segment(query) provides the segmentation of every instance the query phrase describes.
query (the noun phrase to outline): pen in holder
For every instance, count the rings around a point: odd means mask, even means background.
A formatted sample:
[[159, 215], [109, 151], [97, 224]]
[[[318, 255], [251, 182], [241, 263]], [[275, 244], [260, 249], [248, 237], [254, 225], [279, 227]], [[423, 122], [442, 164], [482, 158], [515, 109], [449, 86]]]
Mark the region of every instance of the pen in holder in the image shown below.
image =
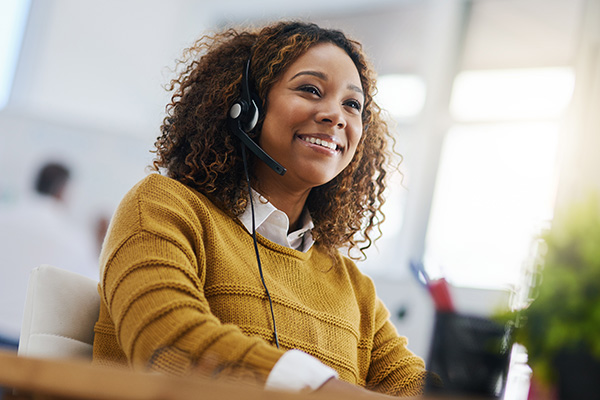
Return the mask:
[[426, 384], [426, 393], [480, 396], [486, 398], [500, 398], [503, 393], [506, 381], [510, 359], [512, 327], [505, 326], [486, 318], [444, 311], [437, 311], [435, 315], [435, 323], [427, 368], [431, 373]]
[[423, 287], [427, 289], [434, 303], [435, 309], [438, 311], [442, 311], [447, 312], [454, 311], [454, 305], [452, 300], [448, 283], [445, 278], [431, 279], [421, 262], [411, 261], [410, 264], [410, 268], [416, 279]]

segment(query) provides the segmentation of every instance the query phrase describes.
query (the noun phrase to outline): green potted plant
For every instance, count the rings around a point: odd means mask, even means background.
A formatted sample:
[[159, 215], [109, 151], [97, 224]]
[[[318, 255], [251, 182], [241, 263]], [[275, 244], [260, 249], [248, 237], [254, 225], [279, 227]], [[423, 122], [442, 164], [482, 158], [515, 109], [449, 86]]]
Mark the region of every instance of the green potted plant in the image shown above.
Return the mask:
[[[596, 195], [586, 201], [568, 208], [563, 214], [557, 214], [551, 229], [542, 236], [546, 250], [540, 272], [541, 278], [532, 293], [534, 300], [525, 308], [517, 312], [518, 318], [514, 339], [527, 349], [529, 364], [533, 371], [533, 382], [555, 388], [555, 394], [561, 399], [571, 398], [581, 400], [589, 398], [600, 399], [600, 203]], [[572, 380], [576, 380], [574, 392], [569, 392]], [[592, 386], [587, 387], [586, 376]]]

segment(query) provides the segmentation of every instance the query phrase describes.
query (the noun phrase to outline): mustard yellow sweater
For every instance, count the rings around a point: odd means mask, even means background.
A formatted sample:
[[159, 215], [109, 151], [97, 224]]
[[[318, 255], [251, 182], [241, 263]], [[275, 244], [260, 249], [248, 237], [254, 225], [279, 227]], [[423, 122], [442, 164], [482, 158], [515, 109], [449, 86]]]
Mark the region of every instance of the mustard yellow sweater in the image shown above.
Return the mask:
[[258, 236], [259, 249], [265, 279], [272, 297], [281, 350], [275, 348], [272, 322], [267, 298], [261, 283], [251, 236], [239, 221], [217, 207], [203, 195], [176, 181], [154, 173], [142, 180], [126, 195], [113, 218], [101, 255], [102, 274], [99, 289], [102, 301], [99, 319], [95, 328], [94, 363], [129, 365], [138, 369], [154, 368], [176, 373], [192, 373], [209, 368], [213, 373], [243, 369], [264, 382], [273, 366], [285, 350], [296, 348], [312, 355], [336, 370], [342, 380], [391, 394], [411, 395], [420, 393], [425, 375], [424, 362], [406, 349], [406, 339], [398, 335], [394, 327], [388, 320], [389, 313], [378, 299], [372, 281], [360, 272], [352, 261], [338, 254], [336, 262], [316, 245], [306, 253], [287, 248]]

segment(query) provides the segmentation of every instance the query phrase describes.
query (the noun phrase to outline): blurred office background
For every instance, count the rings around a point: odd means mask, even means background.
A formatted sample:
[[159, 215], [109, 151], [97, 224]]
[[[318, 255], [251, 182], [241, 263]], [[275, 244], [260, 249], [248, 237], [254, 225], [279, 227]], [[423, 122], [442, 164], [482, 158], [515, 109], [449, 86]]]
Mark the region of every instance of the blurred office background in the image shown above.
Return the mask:
[[72, 166], [75, 176], [70, 195], [72, 217], [92, 231], [100, 217], [109, 217], [126, 191], [146, 174], [169, 94], [162, 88], [173, 75], [172, 70], [183, 49], [203, 34], [223, 27], [252, 24], [283, 18], [302, 19], [341, 29], [362, 42], [380, 77], [378, 100], [393, 119], [397, 148], [404, 158], [401, 169], [404, 177], [395, 176], [386, 207], [385, 234], [360, 265], [374, 279], [401, 332], [409, 337], [411, 349], [426, 357], [433, 311], [431, 301], [410, 272], [409, 261], [422, 261], [432, 277], [445, 276], [455, 289], [457, 307], [464, 312], [488, 313], [523, 283], [523, 269], [531, 255], [533, 237], [550, 224], [556, 208], [584, 194], [588, 187], [600, 187], [600, 112], [600, 0], [305, 0], [301, 1], [183, 0], [1, 0], [0, 9], [0, 207], [20, 202], [29, 194], [32, 178], [42, 161], [60, 159]]

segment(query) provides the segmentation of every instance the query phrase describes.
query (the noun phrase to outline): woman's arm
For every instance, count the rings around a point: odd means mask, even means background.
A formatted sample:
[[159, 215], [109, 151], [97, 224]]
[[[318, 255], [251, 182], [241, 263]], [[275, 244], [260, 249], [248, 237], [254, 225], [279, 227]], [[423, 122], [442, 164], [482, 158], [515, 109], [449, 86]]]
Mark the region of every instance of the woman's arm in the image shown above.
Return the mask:
[[423, 360], [407, 349], [407, 341], [405, 337], [399, 336], [394, 326], [389, 320], [389, 313], [381, 301], [377, 299], [376, 320], [376, 329], [371, 357], [371, 361], [367, 378], [366, 387], [375, 391], [397, 396], [413, 396], [422, 394], [427, 373]]

